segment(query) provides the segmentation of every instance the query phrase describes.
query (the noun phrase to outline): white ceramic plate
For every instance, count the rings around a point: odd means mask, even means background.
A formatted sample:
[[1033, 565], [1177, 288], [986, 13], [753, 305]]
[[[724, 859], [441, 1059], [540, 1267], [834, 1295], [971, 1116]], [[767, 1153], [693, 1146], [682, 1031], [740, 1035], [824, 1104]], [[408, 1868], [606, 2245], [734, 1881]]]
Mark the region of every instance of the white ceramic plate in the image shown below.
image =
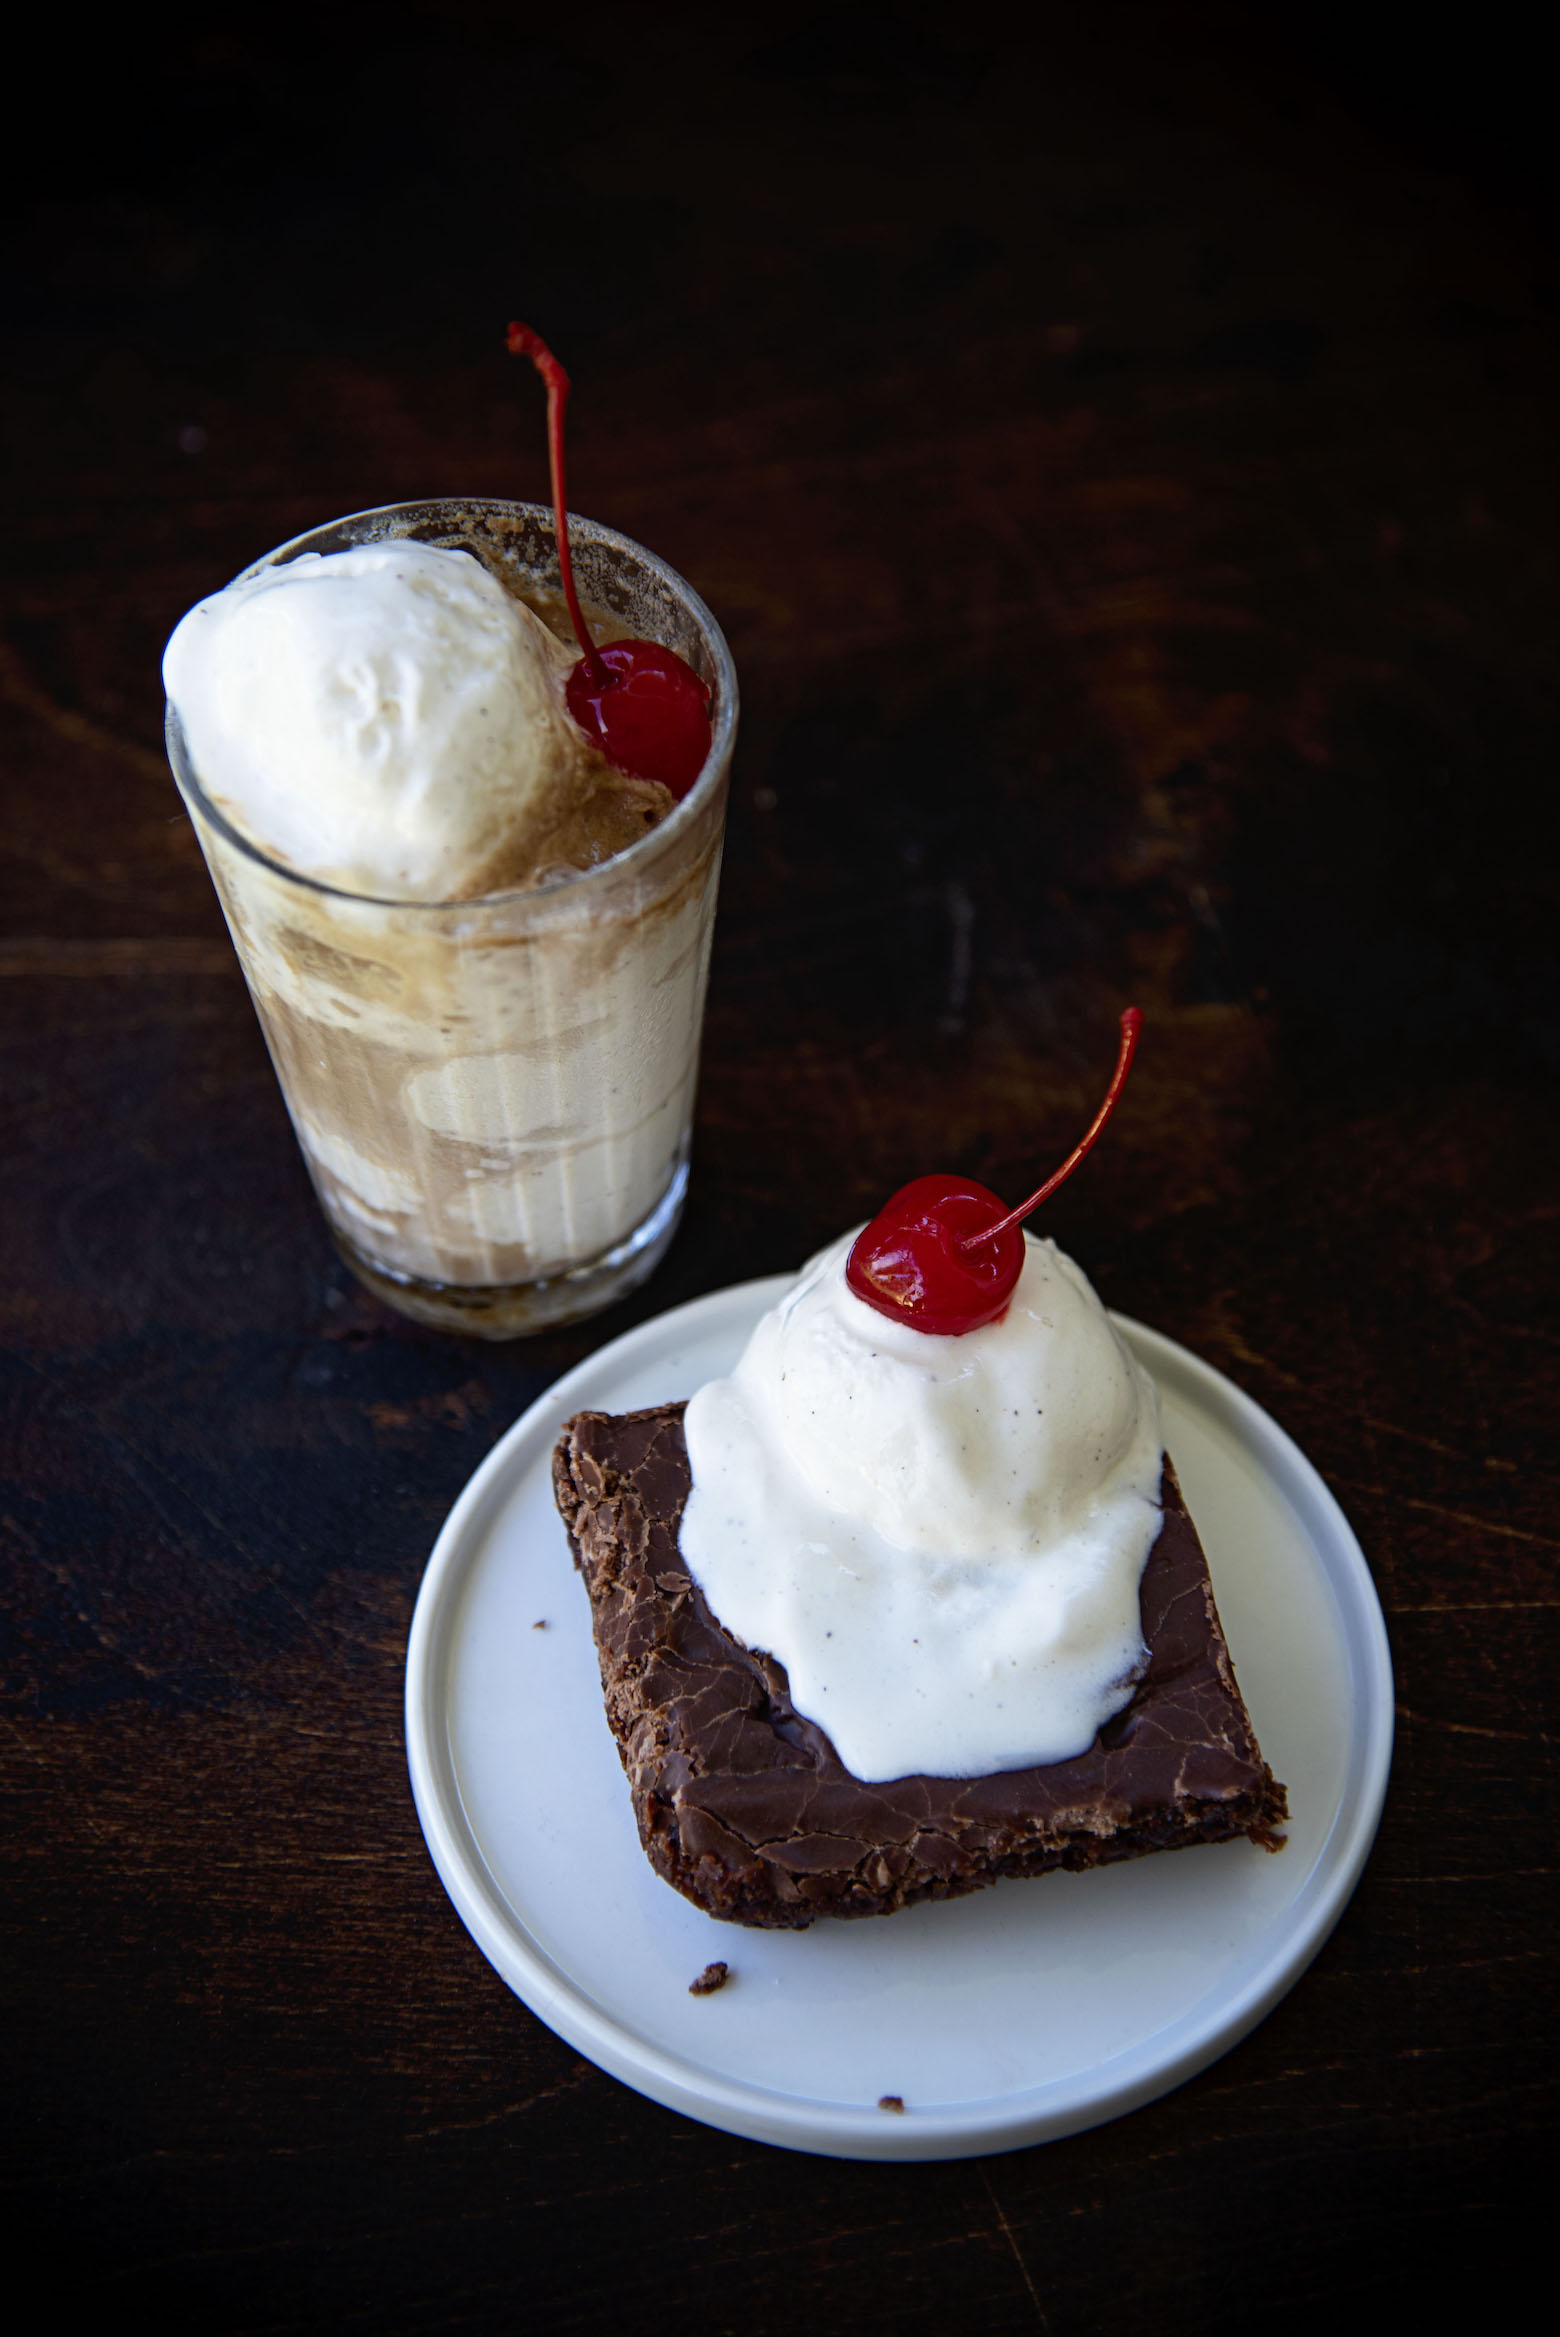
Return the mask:
[[[1289, 1846], [1275, 1857], [1244, 1841], [994, 1887], [964, 1900], [795, 1933], [753, 1931], [707, 1918], [655, 1876], [639, 1848], [625, 1781], [602, 1709], [586, 1599], [551, 1499], [550, 1456], [561, 1422], [582, 1408], [622, 1411], [680, 1398], [732, 1366], [759, 1314], [789, 1286], [782, 1276], [709, 1295], [622, 1336], [559, 1381], [496, 1446], [452, 1510], [422, 1583], [408, 1650], [406, 1718], [411, 1777], [422, 1828], [444, 1885], [482, 1953], [535, 2013], [582, 2054], [653, 2099], [716, 2127], [778, 2145], [859, 2159], [932, 2159], [1007, 2150], [1090, 2127], [1165, 2093], [1234, 2045], [1294, 1983], [1332, 1929], [1357, 1881], [1377, 1826], [1389, 1766], [1394, 1698], [1384, 1623], [1361, 1551], [1336, 1502], [1295, 1445], [1255, 1403], [1180, 1346], [1125, 1319], [1119, 1326], [1161, 1387], [1168, 1445], [1203, 1539], [1239, 1679], [1268, 1761], [1290, 1789]], [[732, 1971], [720, 1993], [694, 1999], [688, 1983], [717, 1957]], [[904, 2115], [878, 2109], [883, 2095], [903, 2097]]]

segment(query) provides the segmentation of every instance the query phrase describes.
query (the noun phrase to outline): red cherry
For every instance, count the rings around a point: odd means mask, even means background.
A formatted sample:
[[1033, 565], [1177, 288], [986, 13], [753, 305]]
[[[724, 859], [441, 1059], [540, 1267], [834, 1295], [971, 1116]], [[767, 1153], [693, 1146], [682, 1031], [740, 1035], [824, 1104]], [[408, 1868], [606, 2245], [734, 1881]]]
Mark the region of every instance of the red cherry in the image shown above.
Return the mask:
[[1010, 1212], [991, 1191], [973, 1181], [945, 1175], [924, 1176], [904, 1187], [855, 1240], [847, 1264], [847, 1283], [855, 1294], [883, 1315], [930, 1334], [963, 1335], [1003, 1316], [1025, 1261], [1020, 1223], [1067, 1179], [1093, 1146], [1115, 1108], [1134, 1055], [1143, 1017], [1135, 1006], [1123, 1012], [1117, 1064], [1103, 1103], [1082, 1139], [1052, 1176], [1023, 1204]]
[[667, 647], [647, 641], [625, 640], [607, 644], [596, 652], [603, 673], [593, 675], [583, 657], [570, 674], [565, 690], [569, 711], [580, 728], [597, 742], [606, 758], [628, 775], [661, 782], [679, 799], [694, 785], [707, 757], [711, 734], [707, 692], [684, 660]]
[[541, 336], [522, 323], [512, 320], [505, 336], [510, 353], [529, 357], [547, 387], [549, 451], [556, 538], [565, 602], [582, 655], [565, 688], [570, 714], [614, 766], [628, 775], [661, 782], [679, 799], [694, 784], [707, 756], [711, 737], [708, 692], [688, 664], [674, 650], [652, 642], [625, 639], [598, 650], [586, 626], [575, 587], [567, 525], [563, 423], [571, 382]]
[[963, 1246], [970, 1234], [986, 1234], [1008, 1213], [1002, 1199], [972, 1180], [944, 1174], [922, 1176], [901, 1189], [857, 1239], [847, 1263], [847, 1280], [853, 1292], [882, 1314], [927, 1333], [959, 1335], [997, 1319], [1005, 1311], [1023, 1264], [1024, 1241], [1015, 1224], [999, 1238], [972, 1249]]

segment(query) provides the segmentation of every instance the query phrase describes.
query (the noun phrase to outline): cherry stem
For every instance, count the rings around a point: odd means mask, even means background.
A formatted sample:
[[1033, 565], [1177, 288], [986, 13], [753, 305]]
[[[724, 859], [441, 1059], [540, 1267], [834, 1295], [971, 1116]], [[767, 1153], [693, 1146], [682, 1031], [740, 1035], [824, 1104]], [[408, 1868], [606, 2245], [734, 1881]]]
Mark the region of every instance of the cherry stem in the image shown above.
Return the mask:
[[528, 357], [545, 384], [547, 396], [549, 451], [556, 539], [564, 594], [571, 623], [582, 651], [585, 668], [594, 687], [607, 680], [607, 670], [585, 624], [575, 586], [567, 526], [564, 439], [564, 416], [571, 385], [569, 377], [546, 343], [532, 328], [518, 321], [510, 321], [505, 341], [510, 354]]
[[1072, 1174], [1098, 1139], [1117, 1104], [1134, 1056], [1143, 1019], [1140, 1008], [1130, 1007], [1122, 1014], [1120, 1052], [1107, 1093], [1086, 1133], [1057, 1170], [1028, 1200], [992, 1225], [960, 1241], [956, 1247], [966, 1252], [990, 1241], [1023, 1220], [1041, 1204]]

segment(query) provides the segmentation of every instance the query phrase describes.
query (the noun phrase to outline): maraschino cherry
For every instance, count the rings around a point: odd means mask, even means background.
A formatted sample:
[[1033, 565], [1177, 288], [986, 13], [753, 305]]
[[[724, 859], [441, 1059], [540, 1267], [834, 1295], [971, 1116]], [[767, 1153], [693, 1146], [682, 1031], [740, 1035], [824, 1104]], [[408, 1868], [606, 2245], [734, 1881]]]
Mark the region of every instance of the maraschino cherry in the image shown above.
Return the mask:
[[1054, 1174], [1024, 1203], [1012, 1211], [991, 1191], [973, 1180], [945, 1174], [926, 1175], [903, 1187], [858, 1237], [847, 1261], [847, 1281], [854, 1294], [883, 1315], [929, 1334], [962, 1335], [999, 1319], [1006, 1310], [1024, 1262], [1021, 1222], [1065, 1181], [1094, 1145], [1115, 1108], [1133, 1059], [1142, 1022], [1142, 1012], [1134, 1006], [1122, 1013], [1119, 1057], [1106, 1096], [1085, 1135]]
[[670, 648], [645, 640], [622, 640], [597, 648], [586, 626], [575, 587], [567, 526], [564, 448], [564, 414], [570, 387], [569, 377], [535, 330], [516, 321], [508, 325], [507, 344], [510, 353], [529, 357], [547, 388], [551, 480], [560, 571], [569, 616], [583, 655], [566, 682], [566, 700], [573, 719], [615, 767], [631, 777], [660, 781], [679, 799], [689, 791], [704, 765], [712, 736], [707, 692], [689, 665]]

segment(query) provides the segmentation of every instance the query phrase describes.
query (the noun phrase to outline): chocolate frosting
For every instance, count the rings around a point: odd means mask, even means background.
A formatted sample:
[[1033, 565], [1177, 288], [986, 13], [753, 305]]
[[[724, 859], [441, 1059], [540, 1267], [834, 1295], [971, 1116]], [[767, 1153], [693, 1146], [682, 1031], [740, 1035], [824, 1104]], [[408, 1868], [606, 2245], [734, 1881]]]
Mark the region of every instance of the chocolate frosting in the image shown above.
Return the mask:
[[1061, 1763], [967, 1779], [915, 1776], [869, 1785], [846, 1770], [824, 1730], [793, 1709], [783, 1665], [742, 1645], [716, 1620], [680, 1558], [677, 1528], [691, 1482], [679, 1403], [622, 1416], [583, 1412], [565, 1425], [554, 1459], [555, 1492], [590, 1599], [606, 1709], [630, 1785], [642, 1843], [657, 1872], [710, 1913], [752, 1924], [801, 1928], [821, 1914], [881, 1914], [923, 1898], [956, 1896], [1006, 1875], [1088, 1865], [1238, 1834], [1277, 1849], [1287, 1800], [1262, 1758], [1235, 1679], [1200, 1543], [1167, 1456], [1162, 1484], [1163, 1522], [1141, 1579], [1141, 1617], [1150, 1659], [1131, 1700], [1082, 1755]]

